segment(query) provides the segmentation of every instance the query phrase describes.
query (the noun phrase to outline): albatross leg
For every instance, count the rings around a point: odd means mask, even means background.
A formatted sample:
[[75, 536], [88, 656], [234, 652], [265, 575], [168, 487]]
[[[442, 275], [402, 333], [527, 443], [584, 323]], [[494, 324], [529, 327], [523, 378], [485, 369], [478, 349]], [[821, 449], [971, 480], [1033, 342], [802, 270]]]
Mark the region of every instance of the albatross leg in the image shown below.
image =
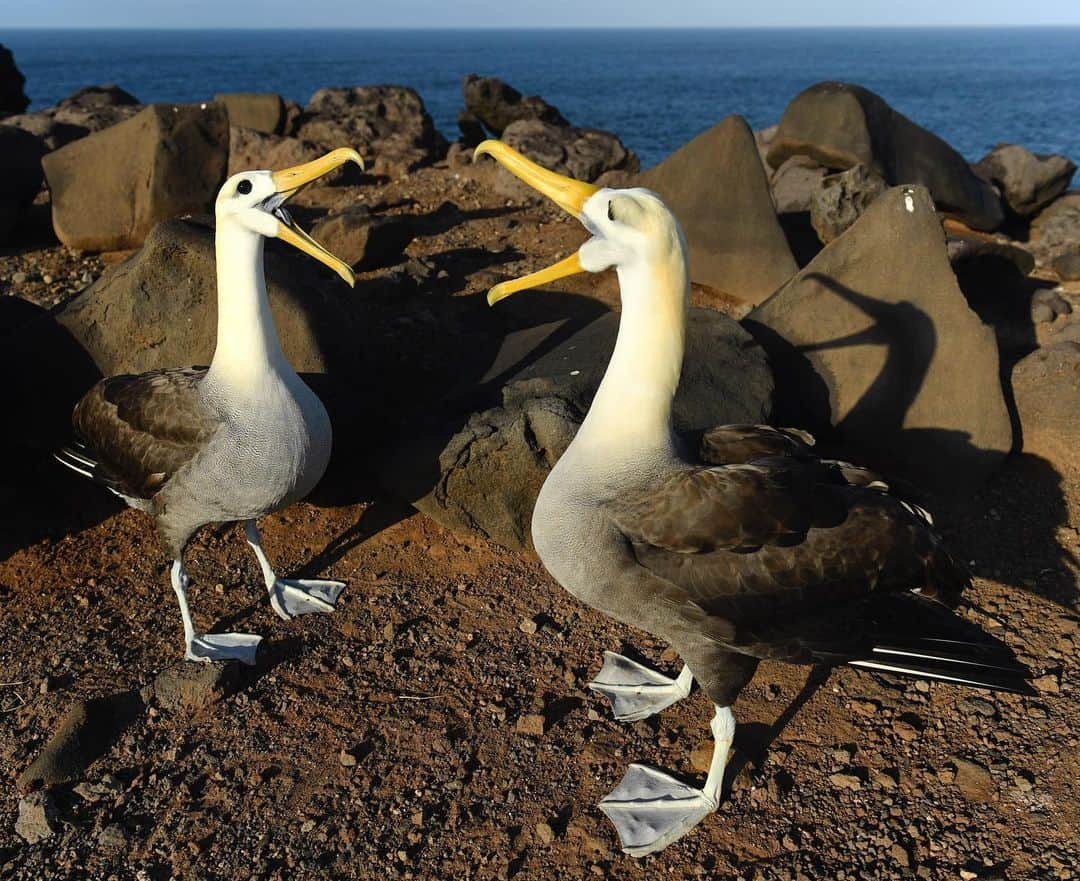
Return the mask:
[[693, 679], [689, 667], [685, 666], [677, 678], [672, 679], [652, 669], [614, 652], [605, 651], [603, 666], [595, 679], [587, 684], [590, 688], [605, 695], [611, 703], [613, 714], [617, 720], [629, 722], [644, 719], [664, 709], [689, 695]]
[[257, 635], [237, 633], [206, 634], [200, 633], [195, 630], [187, 599], [187, 588], [189, 580], [184, 570], [182, 560], [176, 559], [171, 568], [171, 581], [178, 600], [183, 621], [186, 647], [185, 657], [189, 660], [206, 662], [234, 660], [254, 666], [258, 645], [262, 638]]
[[245, 524], [246, 537], [255, 554], [261, 568], [268, 591], [272, 608], [282, 619], [289, 620], [299, 615], [314, 613], [329, 613], [333, 611], [338, 597], [345, 586], [343, 582], [327, 580], [283, 579], [277, 577], [261, 545], [260, 533], [254, 520], [247, 520]]
[[679, 781], [662, 771], [639, 764], [631, 764], [619, 785], [599, 805], [616, 827], [624, 852], [636, 857], [644, 856], [658, 851], [680, 838], [718, 807], [724, 770], [733, 740], [735, 720], [730, 708], [717, 706], [711, 725], [714, 741], [714, 750], [705, 784], [700, 790]]

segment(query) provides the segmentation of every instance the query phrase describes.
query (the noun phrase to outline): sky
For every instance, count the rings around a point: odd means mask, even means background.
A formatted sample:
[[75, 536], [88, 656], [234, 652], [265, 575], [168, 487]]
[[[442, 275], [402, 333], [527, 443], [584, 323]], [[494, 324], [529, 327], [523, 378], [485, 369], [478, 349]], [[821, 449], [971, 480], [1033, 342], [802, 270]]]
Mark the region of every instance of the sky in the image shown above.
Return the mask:
[[268, 28], [463, 27], [733, 27], [820, 26], [995, 26], [1080, 25], [1079, 0], [1042, 0], [1038, 3], [1022, 3], [1015, 0], [908, 0], [902, 3], [868, 2], [864, 0], [770, 0], [766, 3], [748, 3], [743, 0], [546, 0], [541, 3], [507, 0], [301, 0], [188, 0], [178, 3], [147, 0], [41, 0], [28, 3], [4, 0], [0, 18], [0, 36], [6, 27]]

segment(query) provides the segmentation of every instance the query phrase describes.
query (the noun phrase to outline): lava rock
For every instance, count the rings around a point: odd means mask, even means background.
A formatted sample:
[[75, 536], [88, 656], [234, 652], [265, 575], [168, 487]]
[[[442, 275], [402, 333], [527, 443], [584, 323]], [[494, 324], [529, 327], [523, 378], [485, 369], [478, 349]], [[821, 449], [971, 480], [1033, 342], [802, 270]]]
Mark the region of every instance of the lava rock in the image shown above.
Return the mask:
[[223, 104], [227, 109], [230, 125], [250, 129], [267, 134], [281, 134], [285, 120], [285, 104], [280, 95], [273, 93], [226, 93], [213, 96], [215, 101]]
[[68, 708], [50, 739], [32, 764], [19, 775], [17, 786], [26, 788], [63, 783], [80, 778], [93, 761], [106, 753], [120, 735], [144, 710], [143, 700], [137, 692], [124, 692], [112, 695], [77, 701]]
[[457, 114], [457, 123], [464, 145], [469, 148], [475, 147], [487, 137], [487, 133], [481, 121], [474, 115], [465, 109]]
[[947, 240], [947, 249], [949, 260], [958, 272], [968, 264], [983, 264], [992, 269], [1004, 263], [1011, 264], [1021, 276], [1028, 276], [1035, 269], [1035, 258], [1031, 252], [1013, 242], [1000, 241], [979, 236], [948, 235]]
[[138, 247], [155, 224], [169, 217], [209, 209], [226, 175], [228, 156], [228, 118], [221, 105], [151, 105], [130, 119], [46, 155], [42, 162], [52, 195], [53, 226], [59, 239], [70, 248], [97, 251]]
[[[255, 170], [278, 170], [311, 161], [325, 154], [327, 151], [312, 143], [296, 138], [264, 133], [252, 128], [230, 126], [228, 176], [244, 171]], [[336, 172], [319, 180], [318, 184], [322, 186], [336, 183]]]
[[822, 243], [826, 244], [837, 238], [858, 219], [870, 204], [889, 188], [881, 176], [869, 170], [865, 165], [859, 164], [845, 171], [824, 177], [819, 188], [812, 194], [810, 212], [811, 222]]
[[58, 122], [50, 111], [37, 111], [37, 112], [12, 116], [3, 118], [3, 125], [20, 129], [40, 139], [47, 151], [55, 150], [88, 134], [89, 130], [81, 126]]
[[558, 126], [570, 126], [568, 122], [556, 108], [537, 95], [525, 97], [510, 85], [495, 77], [481, 77], [470, 73], [464, 78], [462, 86], [466, 111], [474, 119], [478, 121], [495, 137], [500, 137], [508, 126], [520, 120], [537, 120]]
[[117, 86], [111, 85], [91, 86], [81, 88], [52, 107], [30, 113], [7, 118], [4, 122], [26, 130], [41, 138], [49, 150], [56, 150], [91, 133], [103, 130], [127, 119], [139, 112], [143, 108], [134, 96]]
[[57, 809], [51, 795], [44, 791], [38, 791], [28, 795], [20, 800], [15, 828], [15, 833], [28, 844], [36, 844], [50, 837], [57, 832]]
[[[210, 363], [216, 340], [216, 269], [213, 230], [194, 222], [176, 219], [155, 226], [142, 248], [123, 263], [111, 267], [91, 287], [64, 305], [56, 319], [86, 349], [103, 375], [135, 373], [166, 366]], [[298, 372], [330, 373], [333, 366], [347, 374], [353, 363], [355, 340], [351, 335], [352, 317], [346, 306], [348, 291], [340, 282], [328, 286], [331, 291], [342, 288], [341, 298], [327, 292], [308, 272], [330, 272], [288, 248], [288, 262], [269, 248], [264, 261], [271, 309], [285, 355]]]
[[432, 163], [445, 156], [447, 146], [444, 138], [439, 134], [418, 93], [409, 87], [391, 85], [320, 89], [314, 94], [295, 125], [295, 136], [316, 143], [326, 151], [343, 146], [353, 147], [372, 163], [371, 169], [374, 173], [398, 175]]
[[[586, 181], [594, 181], [606, 172], [614, 170], [637, 171], [639, 166], [637, 156], [627, 149], [616, 135], [598, 130], [553, 124], [536, 119], [524, 119], [512, 123], [502, 132], [502, 141], [545, 167], [562, 174]], [[530, 190], [501, 168], [501, 174], [532, 195]]]
[[41, 159], [45, 152], [45, 147], [39, 139], [25, 131], [5, 125], [0, 125], [0, 244], [5, 243], [20, 219], [33, 201], [41, 186], [42, 176]]
[[[496, 362], [523, 366], [502, 371], [501, 404], [474, 414], [437, 454], [437, 466], [430, 480], [394, 487], [420, 510], [452, 529], [480, 534], [515, 550], [531, 549], [531, 518], [536, 497], [550, 470], [572, 440], [590, 404], [610, 358], [618, 328], [618, 314], [606, 313], [541, 354], [532, 330], [508, 335]], [[769, 421], [774, 383], [763, 351], [734, 320], [708, 309], [691, 309], [688, 325], [684, 371], [674, 405], [675, 428], [691, 434], [720, 423]], [[419, 442], [414, 449], [400, 452], [392, 465], [381, 469], [391, 481], [427, 472], [426, 446]]]
[[1037, 215], [1031, 223], [1029, 239], [1027, 246], [1035, 255], [1040, 264], [1049, 266], [1061, 255], [1075, 253], [1080, 245], [1080, 192], [1069, 192], [1058, 198]]
[[946, 492], [963, 492], [980, 483], [999, 464], [1013, 444], [1011, 425], [998, 377], [998, 351], [993, 332], [970, 309], [949, 266], [942, 228], [928, 192], [920, 187], [894, 187], [874, 202], [849, 230], [830, 244], [786, 285], [743, 321], [768, 352], [783, 396], [778, 403], [780, 423], [805, 427], [850, 455], [888, 472], [900, 472], [922, 485]]
[[776, 217], [751, 130], [742, 117], [730, 116], [701, 134], [653, 168], [638, 176], [637, 183], [658, 193], [678, 219], [688, 242], [692, 281], [723, 291], [747, 303], [758, 304], [794, 275], [798, 269]]
[[159, 673], [153, 684], [153, 695], [158, 705], [171, 712], [195, 712], [216, 703], [239, 690], [241, 679], [239, 664], [235, 662], [198, 664], [182, 661]]
[[1071, 314], [1073, 310], [1071, 303], [1060, 295], [1056, 290], [1043, 288], [1037, 291], [1031, 297], [1031, 318], [1034, 323], [1046, 323], [1053, 322], [1056, 318]]
[[769, 164], [778, 169], [791, 155], [806, 155], [827, 168], [843, 170], [861, 163], [884, 178], [890, 185], [918, 184], [927, 188], [940, 208], [975, 229], [993, 230], [1004, 220], [1002, 205], [992, 187], [973, 173], [965, 160], [946, 142], [891, 108], [880, 96], [858, 85], [825, 81], [802, 91], [786, 108], [768, 153]]
[[789, 158], [771, 175], [770, 186], [777, 214], [810, 212], [815, 194], [820, 190], [824, 177], [829, 173], [827, 169], [806, 156], [796, 155]]
[[1050, 267], [1062, 281], [1075, 281], [1080, 280], [1080, 243], [1078, 241], [1076, 249], [1059, 254], [1050, 261]]
[[374, 217], [364, 206], [356, 206], [336, 214], [329, 215], [318, 222], [311, 230], [312, 237], [337, 256], [355, 268], [364, 271], [396, 264], [403, 259], [405, 249], [414, 238], [412, 225], [407, 218], [396, 216]]
[[13, 54], [11, 50], [0, 44], [0, 117], [22, 113], [31, 102], [24, 92], [25, 78], [16, 66]]
[[1052, 461], [1065, 461], [1080, 445], [1080, 343], [1071, 340], [1040, 347], [1014, 365], [1011, 377], [1012, 389], [1021, 428], [1023, 451], [1040, 455]]
[[974, 171], [984, 179], [997, 184], [1008, 207], [1016, 215], [1027, 217], [1034, 215], [1066, 190], [1078, 166], [1068, 158], [1060, 155], [1037, 155], [1018, 145], [998, 144], [974, 166]]
[[996, 800], [998, 794], [997, 787], [989, 771], [980, 764], [954, 756], [951, 761], [955, 769], [955, 783], [967, 801], [978, 803], [990, 802]]

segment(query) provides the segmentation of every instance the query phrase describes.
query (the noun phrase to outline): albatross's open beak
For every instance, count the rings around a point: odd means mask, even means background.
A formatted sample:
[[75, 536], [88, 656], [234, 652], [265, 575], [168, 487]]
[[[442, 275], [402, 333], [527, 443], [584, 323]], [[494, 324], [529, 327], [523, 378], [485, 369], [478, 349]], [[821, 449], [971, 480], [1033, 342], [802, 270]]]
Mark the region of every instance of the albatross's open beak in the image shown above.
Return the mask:
[[307, 185], [329, 173], [347, 162], [354, 162], [363, 170], [365, 166], [363, 160], [357, 152], [350, 148], [339, 148], [316, 160], [272, 173], [272, 179], [277, 192], [269, 206], [278, 223], [277, 237], [285, 241], [330, 267], [352, 287], [355, 283], [354, 275], [348, 264], [332, 254], [298, 226], [283, 205]]
[[[474, 161], [481, 155], [490, 155], [515, 176], [553, 201], [570, 214], [580, 218], [585, 202], [600, 189], [590, 184], [557, 174], [531, 161], [512, 148], [498, 140], [486, 140], [474, 149]], [[578, 252], [547, 268], [513, 280], [495, 285], [487, 295], [488, 304], [492, 305], [518, 291], [539, 286], [583, 271]]]

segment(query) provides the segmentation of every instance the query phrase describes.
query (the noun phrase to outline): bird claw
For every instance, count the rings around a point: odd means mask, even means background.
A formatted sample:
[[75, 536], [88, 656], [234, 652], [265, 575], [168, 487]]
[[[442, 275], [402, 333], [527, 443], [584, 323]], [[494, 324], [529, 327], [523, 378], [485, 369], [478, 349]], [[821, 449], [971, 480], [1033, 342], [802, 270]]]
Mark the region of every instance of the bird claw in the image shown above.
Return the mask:
[[283, 579], [277, 578], [269, 590], [271, 606], [281, 619], [289, 620], [300, 615], [318, 613], [326, 614], [334, 611], [337, 600], [345, 586], [343, 582], [328, 580]]
[[630, 765], [620, 784], [598, 805], [613, 823], [619, 835], [623, 851], [631, 856], [640, 857], [659, 851], [680, 838], [697, 825], [703, 818], [717, 809], [718, 802], [700, 790], [679, 781], [662, 771], [635, 763]]
[[604, 665], [594, 680], [588, 683], [588, 687], [605, 695], [611, 703], [613, 714], [619, 721], [629, 722], [644, 719], [661, 711], [689, 695], [690, 685], [688, 677], [673, 679], [659, 672], [614, 652], [604, 652]]
[[238, 633], [217, 633], [213, 634], [195, 634], [187, 644], [185, 655], [187, 660], [203, 662], [224, 661], [234, 660], [249, 665], [255, 665], [258, 646], [263, 637], [257, 635]]

